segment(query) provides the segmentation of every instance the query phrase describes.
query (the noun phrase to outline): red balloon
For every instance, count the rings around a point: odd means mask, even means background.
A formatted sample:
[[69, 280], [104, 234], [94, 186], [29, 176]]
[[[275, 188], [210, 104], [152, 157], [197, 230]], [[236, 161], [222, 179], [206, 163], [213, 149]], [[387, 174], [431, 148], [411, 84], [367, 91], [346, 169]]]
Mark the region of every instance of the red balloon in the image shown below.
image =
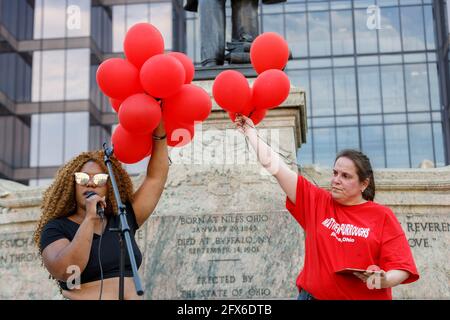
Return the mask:
[[124, 42], [124, 52], [127, 59], [139, 69], [151, 56], [164, 53], [164, 42], [163, 37], [158, 29], [149, 23], [137, 23], [130, 28], [126, 34]]
[[111, 139], [114, 150], [114, 154], [118, 160], [124, 163], [130, 164], [138, 162], [144, 158], [151, 151], [152, 145], [152, 140], [151, 135], [140, 135], [132, 134], [127, 131], [119, 124], [112, 135]]
[[213, 96], [218, 105], [222, 107], [224, 110], [234, 112], [242, 112], [243, 110], [251, 99], [251, 91], [247, 79], [239, 72], [232, 70], [228, 70], [222, 72], [215, 78], [212, 89]]
[[151, 134], [161, 121], [161, 109], [159, 103], [154, 98], [144, 94], [135, 94], [123, 101], [118, 115], [119, 121], [123, 128], [129, 132], [135, 134]]
[[117, 113], [118, 113], [121, 105], [123, 101], [121, 100], [110, 98], [109, 99], [110, 103], [112, 107], [116, 112]]
[[160, 54], [148, 59], [143, 65], [140, 72], [140, 79], [142, 86], [145, 90], [147, 92], [154, 97], [165, 98], [174, 94], [179, 90], [184, 83], [185, 79], [185, 71], [183, 65], [175, 58], [171, 56], [163, 54]]
[[253, 104], [253, 98], [252, 100], [253, 93], [253, 89], [251, 88], [250, 87], [251, 97], [246, 106], [243, 108], [241, 113], [246, 116], [248, 117], [250, 114], [255, 108]]
[[191, 142], [193, 138], [195, 133], [194, 124], [185, 124], [181, 125], [169, 125], [165, 127], [167, 136], [167, 145], [173, 147], [181, 147], [186, 145]]
[[227, 113], [229, 117], [232, 121], [232, 122], [236, 122], [235, 121], [237, 114], [238, 113], [232, 112], [227, 112]]
[[178, 122], [175, 120], [167, 117], [167, 116], [163, 111], [164, 126], [166, 133], [170, 131], [172, 131], [179, 128], [184, 128], [189, 127], [194, 125], [194, 123], [192, 122], [188, 123]]
[[212, 102], [209, 94], [203, 89], [192, 84], [185, 84], [177, 93], [163, 100], [162, 104], [164, 112], [170, 120], [180, 123], [191, 123], [195, 121], [204, 121], [210, 114], [212, 107]]
[[264, 72], [259, 75], [255, 81], [253, 85], [253, 89], [252, 104], [257, 109], [269, 109], [274, 108], [278, 106], [288, 97], [290, 90], [290, 82], [288, 76], [282, 71], [276, 69], [272, 69]]
[[248, 113], [240, 112], [242, 113], [231, 112], [227, 112], [228, 115], [230, 119], [234, 122], [236, 117], [238, 114], [243, 115], [247, 117], [249, 117], [250, 113], [254, 111], [253, 110], [249, 110]]
[[194, 65], [192, 59], [185, 54], [180, 52], [169, 52], [168, 55], [176, 58], [183, 66], [185, 70], [185, 82], [183, 83], [187, 84], [191, 83], [194, 77], [195, 70]]
[[265, 109], [261, 110], [256, 110], [254, 111], [250, 114], [250, 118], [253, 122], [255, 126], [256, 125], [260, 123], [263, 120], [267, 113], [267, 110]]
[[277, 69], [282, 70], [287, 63], [289, 56], [289, 50], [288, 45], [284, 38], [275, 32], [265, 32], [257, 37], [253, 42], [250, 49], [250, 59], [254, 68], [258, 74], [270, 69]]
[[97, 82], [102, 92], [109, 97], [119, 100], [123, 100], [132, 94], [144, 92], [139, 81], [139, 72], [137, 68], [127, 60], [116, 58], [110, 58], [101, 63], [97, 70], [96, 77]]

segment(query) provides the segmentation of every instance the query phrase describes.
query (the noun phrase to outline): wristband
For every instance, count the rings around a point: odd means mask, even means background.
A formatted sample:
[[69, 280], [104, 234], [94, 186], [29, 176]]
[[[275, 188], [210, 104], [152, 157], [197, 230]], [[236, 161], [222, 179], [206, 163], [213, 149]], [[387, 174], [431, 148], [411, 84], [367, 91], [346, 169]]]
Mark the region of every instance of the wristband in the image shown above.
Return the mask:
[[152, 135], [153, 139], [156, 140], [162, 140], [166, 139], [167, 135], [165, 133], [164, 136], [160, 136]]

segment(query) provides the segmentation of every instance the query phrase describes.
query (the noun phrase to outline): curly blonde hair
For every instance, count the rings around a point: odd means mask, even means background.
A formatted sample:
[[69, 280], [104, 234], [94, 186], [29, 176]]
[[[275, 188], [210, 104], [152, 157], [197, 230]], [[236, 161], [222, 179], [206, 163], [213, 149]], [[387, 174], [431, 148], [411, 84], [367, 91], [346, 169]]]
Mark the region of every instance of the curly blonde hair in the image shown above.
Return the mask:
[[[108, 172], [107, 168], [104, 162], [104, 154], [103, 150], [84, 152], [69, 161], [57, 171], [55, 179], [52, 184], [48, 187], [44, 193], [41, 208], [42, 213], [33, 236], [33, 240], [40, 250], [40, 240], [43, 227], [51, 220], [61, 217], [66, 217], [75, 213], [77, 206], [76, 202], [74, 173], [79, 172], [85, 163], [92, 161], [98, 164], [104, 172]], [[133, 201], [133, 186], [130, 177], [121, 164], [113, 155], [110, 159], [122, 202]], [[107, 206], [105, 209], [105, 216], [118, 215], [113, 188], [109, 178], [107, 184], [108, 189], [106, 199]]]

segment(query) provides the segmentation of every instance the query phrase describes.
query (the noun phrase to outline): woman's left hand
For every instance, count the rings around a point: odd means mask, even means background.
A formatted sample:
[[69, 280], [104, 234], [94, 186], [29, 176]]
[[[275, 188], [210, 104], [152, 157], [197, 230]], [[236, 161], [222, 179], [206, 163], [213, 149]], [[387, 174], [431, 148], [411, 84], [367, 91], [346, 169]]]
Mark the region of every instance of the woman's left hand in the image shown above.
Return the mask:
[[235, 119], [235, 122], [234, 122], [238, 131], [245, 135], [247, 135], [251, 132], [256, 132], [255, 126], [252, 120], [244, 115], [238, 114]]
[[383, 270], [367, 270], [364, 272], [354, 272], [353, 274], [357, 277], [363, 282], [366, 283], [370, 290], [371, 289], [379, 289], [386, 288], [387, 286], [387, 273]]

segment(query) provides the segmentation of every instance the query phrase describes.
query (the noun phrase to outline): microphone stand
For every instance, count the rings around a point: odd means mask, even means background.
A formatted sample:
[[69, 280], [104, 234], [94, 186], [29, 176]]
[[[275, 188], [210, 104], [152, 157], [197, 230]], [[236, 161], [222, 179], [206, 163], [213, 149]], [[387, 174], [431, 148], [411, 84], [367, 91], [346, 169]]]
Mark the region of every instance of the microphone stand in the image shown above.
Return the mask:
[[110, 231], [117, 232], [119, 233], [120, 251], [120, 266], [119, 289], [119, 300], [124, 300], [124, 283], [125, 261], [125, 246], [130, 260], [133, 274], [133, 278], [137, 295], [142, 296], [144, 292], [142, 286], [139, 275], [137, 270], [137, 266], [130, 236], [130, 229], [126, 217], [126, 206], [122, 203], [114, 175], [110, 158], [113, 153], [113, 148], [108, 148], [105, 142], [103, 143], [104, 153], [104, 162], [108, 169], [109, 175], [113, 189], [119, 214], [120, 222], [119, 228], [115, 229], [111, 228]]

